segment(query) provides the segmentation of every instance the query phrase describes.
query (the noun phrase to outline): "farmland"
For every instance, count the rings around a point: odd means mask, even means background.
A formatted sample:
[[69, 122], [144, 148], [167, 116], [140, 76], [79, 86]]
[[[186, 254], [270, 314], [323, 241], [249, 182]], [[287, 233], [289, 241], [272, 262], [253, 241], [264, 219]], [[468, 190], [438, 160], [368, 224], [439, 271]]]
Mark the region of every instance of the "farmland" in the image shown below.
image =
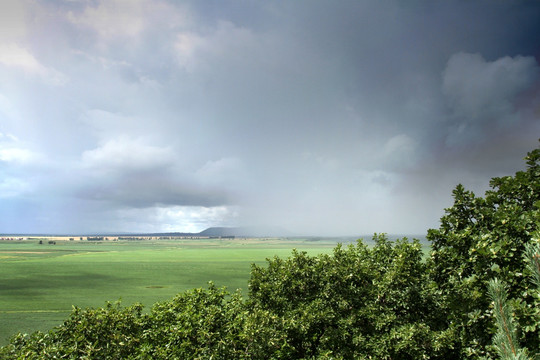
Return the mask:
[[252, 263], [263, 264], [265, 259], [273, 256], [288, 257], [294, 248], [314, 254], [330, 252], [336, 244], [336, 239], [235, 239], [196, 239], [125, 241], [71, 241], [61, 238], [54, 239], [55, 244], [49, 244], [50, 238], [33, 238], [22, 240], [0, 241], [0, 335], [0, 345], [6, 344], [10, 336], [17, 332], [45, 331], [61, 323], [69, 314], [73, 305], [84, 308], [103, 306], [106, 301], [120, 300], [126, 305], [139, 302], [148, 307], [156, 302], [172, 298], [176, 293], [197, 287], [206, 287], [208, 281], [212, 281], [218, 286], [225, 286], [230, 290], [238, 288], [246, 289]]

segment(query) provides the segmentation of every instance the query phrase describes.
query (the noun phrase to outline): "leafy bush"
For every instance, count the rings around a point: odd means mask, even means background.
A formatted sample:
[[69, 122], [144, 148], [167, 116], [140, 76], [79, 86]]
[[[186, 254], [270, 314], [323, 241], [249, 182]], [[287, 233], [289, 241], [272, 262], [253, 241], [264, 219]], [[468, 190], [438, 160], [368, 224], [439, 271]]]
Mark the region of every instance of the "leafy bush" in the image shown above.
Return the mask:
[[526, 246], [540, 227], [540, 148], [527, 154], [527, 170], [516, 173], [514, 177], [509, 176], [491, 179], [490, 185], [492, 189], [486, 192], [485, 198], [477, 197], [471, 192], [458, 185], [453, 193], [454, 205], [442, 216], [440, 229], [428, 231], [428, 238], [432, 243], [431, 259], [428, 265], [431, 271], [433, 281], [438, 287], [442, 302], [444, 312], [448, 314], [447, 322], [448, 327], [459, 333], [462, 358], [480, 358], [494, 355], [489, 349], [495, 329], [490, 299], [488, 295], [488, 281], [496, 277], [507, 285], [509, 301], [513, 303], [516, 314], [515, 318], [520, 330], [519, 342], [530, 349], [538, 349], [540, 345], [540, 316], [539, 300], [526, 278], [529, 271], [521, 258]]
[[404, 239], [392, 244], [383, 234], [374, 238], [376, 245], [371, 249], [361, 242], [345, 249], [338, 245], [332, 255], [308, 256], [304, 253], [294, 252], [292, 257], [285, 260], [277, 258], [268, 261], [267, 267], [253, 267], [249, 290], [248, 304], [252, 308], [264, 310], [285, 321], [278, 330], [287, 340], [289, 351], [286, 358], [316, 358], [324, 355], [339, 358], [417, 359], [425, 357], [436, 358], [449, 352], [448, 343], [440, 340], [451, 337], [439, 325], [436, 299], [428, 279], [426, 265], [422, 260], [421, 246], [418, 241], [410, 243]]
[[141, 338], [141, 346], [138, 357], [145, 359], [226, 359], [241, 358], [241, 350], [239, 334], [242, 330], [242, 315], [245, 310], [243, 302], [239, 292], [228, 299], [230, 294], [223, 288], [219, 289], [210, 283], [208, 290], [198, 289], [179, 294], [170, 301], [155, 304], [146, 320], [146, 325]]
[[12, 339], [10, 344], [0, 349], [0, 358], [5, 359], [120, 359], [128, 358], [138, 347], [145, 319], [141, 312], [143, 308], [139, 303], [123, 309], [118, 302], [114, 304], [108, 303], [104, 308], [92, 309], [82, 309], [75, 307], [70, 316], [62, 325], [47, 333], [36, 332], [30, 336], [19, 334]]

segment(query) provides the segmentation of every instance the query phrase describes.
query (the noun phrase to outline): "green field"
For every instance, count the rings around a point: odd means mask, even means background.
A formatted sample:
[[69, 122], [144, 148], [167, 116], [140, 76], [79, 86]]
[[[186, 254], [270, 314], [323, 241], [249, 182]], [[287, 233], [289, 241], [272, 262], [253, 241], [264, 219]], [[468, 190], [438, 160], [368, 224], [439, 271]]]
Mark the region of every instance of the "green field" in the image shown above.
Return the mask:
[[242, 287], [245, 293], [252, 263], [264, 264], [266, 258], [275, 256], [288, 257], [293, 248], [305, 251], [312, 255], [330, 252], [337, 242], [329, 240], [290, 240], [260, 239], [210, 240], [166, 240], [89, 242], [85, 241], [56, 241], [56, 245], [50, 245], [44, 240], [41, 246], [38, 239], [18, 241], [0, 241], [0, 346], [6, 344], [10, 336], [17, 332], [45, 331], [61, 323], [69, 314], [73, 305], [81, 307], [101, 307], [108, 301], [121, 300], [125, 306], [138, 301], [148, 307], [156, 302], [172, 298], [176, 293], [197, 287], [206, 287], [208, 281], [212, 281], [218, 286], [226, 286], [230, 291]]

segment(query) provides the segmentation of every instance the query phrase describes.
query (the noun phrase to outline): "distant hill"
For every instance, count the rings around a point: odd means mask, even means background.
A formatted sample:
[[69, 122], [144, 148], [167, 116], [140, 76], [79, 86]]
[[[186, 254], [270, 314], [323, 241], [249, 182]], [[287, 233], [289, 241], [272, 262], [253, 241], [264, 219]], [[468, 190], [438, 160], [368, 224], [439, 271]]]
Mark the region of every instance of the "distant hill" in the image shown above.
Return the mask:
[[177, 232], [151, 233], [146, 233], [114, 234], [117, 236], [160, 236], [183, 237], [228, 237], [232, 236], [239, 237], [282, 237], [293, 236], [295, 235], [286, 230], [278, 227], [254, 227], [211, 227], [197, 233]]
[[233, 227], [210, 227], [198, 233], [197, 235], [202, 236], [208, 236], [212, 237], [219, 236], [241, 236], [237, 234], [240, 232], [236, 230], [240, 229], [239, 228]]
[[274, 227], [211, 227], [197, 234], [199, 236], [209, 236], [213, 237], [222, 236], [250, 237], [280, 237], [291, 236], [290, 232], [286, 230], [280, 228]]

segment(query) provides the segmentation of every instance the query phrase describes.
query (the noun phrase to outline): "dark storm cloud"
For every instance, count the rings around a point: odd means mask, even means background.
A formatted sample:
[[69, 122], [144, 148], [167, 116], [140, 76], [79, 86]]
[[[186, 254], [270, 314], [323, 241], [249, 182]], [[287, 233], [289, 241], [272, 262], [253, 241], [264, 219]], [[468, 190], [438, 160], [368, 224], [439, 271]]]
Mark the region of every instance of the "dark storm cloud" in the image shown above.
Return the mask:
[[89, 1], [7, 2], [2, 5], [3, 24], [0, 28], [0, 181], [1, 213], [6, 216], [0, 231], [122, 231], [199, 230], [208, 225], [278, 225], [300, 233], [353, 234], [376, 232], [421, 232], [436, 225], [443, 207], [450, 205], [450, 191], [459, 181], [482, 193], [491, 177], [511, 173], [522, 167], [521, 159], [536, 143], [540, 128], [539, 76], [540, 4], [530, 2], [442, 1], [385, 2], [349, 1], [182, 2], [138, 0], [130, 1]]

